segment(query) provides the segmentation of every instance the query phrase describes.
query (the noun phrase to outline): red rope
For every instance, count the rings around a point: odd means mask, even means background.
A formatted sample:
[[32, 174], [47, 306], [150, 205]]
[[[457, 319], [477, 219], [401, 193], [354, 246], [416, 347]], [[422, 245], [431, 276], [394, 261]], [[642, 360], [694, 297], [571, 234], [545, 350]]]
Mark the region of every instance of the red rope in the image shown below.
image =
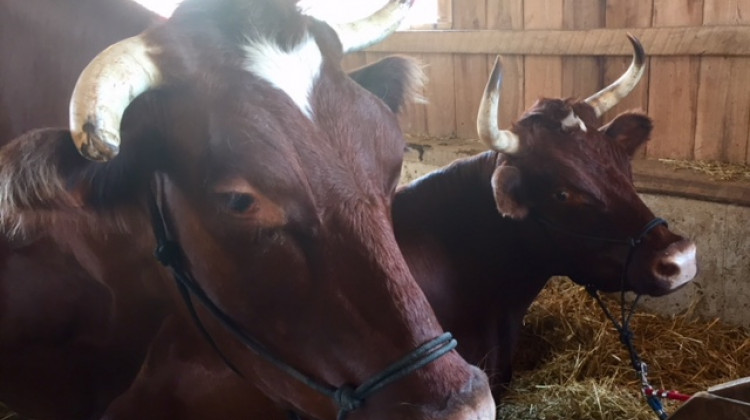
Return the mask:
[[690, 395], [684, 394], [674, 390], [667, 390], [655, 389], [649, 386], [643, 390], [644, 394], [647, 396], [656, 396], [656, 397], [669, 399], [681, 401], [688, 401], [691, 397]]

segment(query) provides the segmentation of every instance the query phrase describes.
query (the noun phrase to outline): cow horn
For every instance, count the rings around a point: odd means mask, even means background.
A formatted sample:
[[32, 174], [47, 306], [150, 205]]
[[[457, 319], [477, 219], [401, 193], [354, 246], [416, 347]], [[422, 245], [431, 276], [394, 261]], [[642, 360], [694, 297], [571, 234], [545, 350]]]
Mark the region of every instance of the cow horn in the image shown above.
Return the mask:
[[372, 15], [357, 21], [331, 25], [337, 33], [342, 44], [344, 53], [358, 51], [380, 42], [394, 32], [408, 14], [415, 0], [390, 0], [386, 5]]
[[77, 149], [86, 158], [96, 161], [106, 161], [115, 157], [119, 152], [120, 140], [120, 124], [124, 111], [135, 98], [142, 93], [161, 84], [162, 74], [149, 55], [149, 47], [142, 36], [136, 36], [116, 43], [100, 53], [88, 64], [79, 77], [73, 92], [69, 108], [70, 130]]
[[477, 120], [477, 128], [480, 140], [484, 142], [490, 148], [501, 153], [512, 154], [516, 153], [519, 149], [520, 141], [517, 135], [511, 131], [507, 130], [500, 130], [498, 127], [498, 113], [500, 94], [500, 89], [502, 82], [502, 65], [500, 57], [498, 56], [491, 74], [486, 86], [480, 105]]
[[610, 85], [585, 100], [585, 102], [594, 108], [597, 117], [602, 115], [616, 105], [632, 91], [637, 85], [643, 76], [645, 69], [645, 52], [639, 40], [631, 34], [627, 34], [629, 40], [634, 48], [633, 59], [630, 66], [623, 75]]

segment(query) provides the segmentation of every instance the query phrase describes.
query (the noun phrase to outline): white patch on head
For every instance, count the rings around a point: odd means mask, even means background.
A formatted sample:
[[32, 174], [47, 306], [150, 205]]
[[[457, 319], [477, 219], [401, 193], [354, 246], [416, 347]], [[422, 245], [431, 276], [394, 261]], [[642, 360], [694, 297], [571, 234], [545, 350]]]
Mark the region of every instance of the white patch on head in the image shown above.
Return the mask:
[[252, 40], [244, 47], [247, 56], [244, 65], [246, 70], [267, 81], [272, 85], [286, 93], [308, 118], [313, 119], [313, 111], [309, 100], [313, 87], [319, 76], [323, 58], [319, 48], [313, 37], [308, 34], [299, 44], [288, 51], [284, 51], [276, 44], [266, 39]]
[[564, 129], [568, 130], [569, 129], [579, 128], [582, 132], [587, 132], [587, 128], [584, 122], [572, 111], [571, 111], [566, 118], [561, 121], [561, 125], [562, 125]]

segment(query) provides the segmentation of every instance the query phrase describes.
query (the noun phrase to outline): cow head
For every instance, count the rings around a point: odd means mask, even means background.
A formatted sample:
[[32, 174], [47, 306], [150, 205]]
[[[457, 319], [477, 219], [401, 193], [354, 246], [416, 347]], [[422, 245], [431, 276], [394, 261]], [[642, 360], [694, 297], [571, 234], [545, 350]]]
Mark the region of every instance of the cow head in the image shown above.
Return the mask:
[[[497, 208], [502, 215], [535, 224], [539, 235], [534, 238], [540, 246], [551, 247], [550, 253], [557, 256], [559, 270], [581, 284], [594, 286], [603, 291], [615, 291], [623, 287], [638, 293], [658, 296], [671, 292], [689, 282], [696, 275], [695, 246], [693, 242], [673, 233], [663, 224], [644, 232], [645, 227], [656, 217], [638, 196], [633, 185], [630, 161], [636, 150], [648, 140], [653, 125], [647, 116], [636, 113], [624, 113], [602, 128], [596, 119], [613, 106], [636, 86], [644, 70], [644, 52], [639, 42], [630, 36], [635, 52], [633, 62], [624, 75], [610, 86], [581, 102], [558, 99], [540, 99], [508, 130], [498, 130], [497, 121], [501, 68], [499, 58], [488, 82], [477, 119], [480, 138], [493, 149], [502, 153], [492, 179]], [[644, 237], [631, 251], [628, 238], [636, 239], [643, 233]], [[622, 271], [626, 269], [625, 284], [620, 284]]]
[[[369, 43], [350, 29], [367, 29], [369, 40], [394, 27], [412, 1], [393, 0], [370, 20], [336, 28], [300, 14], [291, 0], [188, 0], [163, 24], [113, 46], [94, 59], [80, 77], [71, 102], [71, 130], [41, 130], [14, 141], [0, 153], [0, 190], [4, 225], [21, 228], [32, 220], [44, 221], [45, 210], [84, 212], [117, 221], [125, 230], [150, 230], [149, 203], [158, 202], [173, 236], [182, 249], [187, 269], [214, 303], [277, 358], [318, 382], [333, 387], [360, 385], [406, 354], [443, 332], [398, 249], [391, 226], [390, 205], [401, 167], [404, 144], [395, 113], [418, 78], [417, 66], [405, 59], [388, 59], [359, 74], [370, 91], [391, 92], [385, 103], [346, 75], [339, 67], [343, 52]], [[458, 419], [494, 419], [494, 406], [485, 375], [451, 352], [374, 393], [351, 418]], [[247, 378], [280, 404], [318, 418], [333, 418], [337, 409], [334, 401], [282, 371], [242, 345], [200, 305], [196, 304], [201, 319], [223, 354]], [[150, 239], [121, 252], [151, 252], [154, 240]]]

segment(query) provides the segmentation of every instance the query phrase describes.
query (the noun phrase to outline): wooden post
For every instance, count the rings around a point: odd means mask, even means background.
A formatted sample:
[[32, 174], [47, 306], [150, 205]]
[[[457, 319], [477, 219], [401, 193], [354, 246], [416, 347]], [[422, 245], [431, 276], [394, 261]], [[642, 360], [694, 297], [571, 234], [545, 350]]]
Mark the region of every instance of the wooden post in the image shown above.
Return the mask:
[[[651, 59], [649, 104], [648, 110], [655, 123], [651, 141], [647, 146], [647, 157], [653, 157], [683, 159], [692, 159], [695, 139], [697, 88], [700, 59], [696, 57], [655, 57]], [[703, 0], [654, 0], [653, 26], [662, 26], [701, 25], [703, 16]]]
[[[562, 61], [561, 57], [545, 56], [526, 56], [524, 65], [525, 75], [524, 101], [526, 109], [530, 106], [540, 97], [562, 97]], [[524, 4], [524, 29], [561, 29], [563, 25], [563, 0], [526, 0]]]
[[[525, 77], [524, 70], [524, 57], [519, 55], [503, 55], [503, 83], [501, 93], [499, 123], [501, 127], [509, 127], [511, 123], [518, 119], [525, 109], [524, 94]], [[487, 29], [522, 30], [524, 22], [523, 7], [523, 2], [515, 0], [488, 0], [487, 7]], [[491, 54], [488, 58], [488, 72], [494, 64], [496, 56]]]
[[[479, 103], [488, 74], [487, 69], [487, 56], [480, 54], [454, 54], [454, 70], [456, 103], [455, 107], [456, 117], [456, 135], [460, 138], [477, 138], [476, 119]], [[453, 7], [453, 29], [485, 29], [486, 6], [484, 0], [462, 0], [460, 7]]]
[[[750, 163], [750, 78], [750, 57], [702, 57], [700, 66], [695, 143], [695, 158], [701, 160], [718, 160], [736, 163]], [[713, 25], [750, 24], [750, 0], [704, 0], [704, 25]]]

